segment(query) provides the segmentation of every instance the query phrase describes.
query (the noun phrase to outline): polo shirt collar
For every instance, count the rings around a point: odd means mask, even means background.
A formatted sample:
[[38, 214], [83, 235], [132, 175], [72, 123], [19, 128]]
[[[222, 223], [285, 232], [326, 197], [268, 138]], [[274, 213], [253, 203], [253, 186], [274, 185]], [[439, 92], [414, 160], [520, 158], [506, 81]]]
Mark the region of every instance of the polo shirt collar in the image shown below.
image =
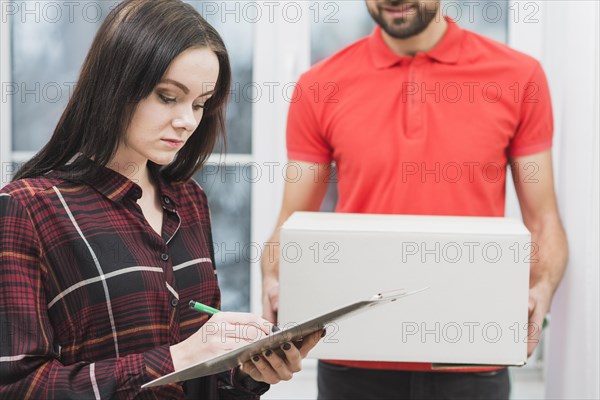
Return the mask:
[[462, 48], [463, 31], [454, 20], [448, 17], [444, 17], [448, 23], [446, 31], [440, 42], [435, 47], [425, 54], [436, 61], [447, 64], [455, 64], [459, 59]]
[[[432, 59], [441, 63], [450, 64], [456, 63], [459, 59], [462, 48], [462, 43], [463, 31], [450, 17], [444, 17], [448, 23], [446, 31], [444, 35], [437, 45], [428, 52], [422, 53]], [[377, 25], [372, 32], [368, 39], [368, 44], [374, 65], [378, 69], [382, 69], [389, 68], [414, 58], [410, 56], [403, 56], [395, 54], [387, 45], [383, 39], [380, 26]]]

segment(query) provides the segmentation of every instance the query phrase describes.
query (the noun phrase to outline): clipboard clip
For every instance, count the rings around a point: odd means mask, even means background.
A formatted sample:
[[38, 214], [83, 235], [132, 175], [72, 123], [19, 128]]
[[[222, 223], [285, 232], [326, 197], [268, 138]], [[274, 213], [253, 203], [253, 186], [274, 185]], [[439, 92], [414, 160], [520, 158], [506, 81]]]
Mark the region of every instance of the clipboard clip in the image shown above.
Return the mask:
[[373, 295], [370, 300], [385, 300], [394, 301], [400, 298], [412, 295], [426, 290], [430, 288], [429, 286], [423, 288], [411, 291], [406, 291], [406, 289], [402, 288], [383, 292]]

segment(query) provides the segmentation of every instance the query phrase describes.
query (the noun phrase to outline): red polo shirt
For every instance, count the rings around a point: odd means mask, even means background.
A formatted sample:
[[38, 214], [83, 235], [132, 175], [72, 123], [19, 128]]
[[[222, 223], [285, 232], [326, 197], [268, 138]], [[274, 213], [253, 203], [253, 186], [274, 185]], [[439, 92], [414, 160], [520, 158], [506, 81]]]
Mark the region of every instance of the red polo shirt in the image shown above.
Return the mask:
[[[336, 212], [482, 216], [504, 216], [507, 158], [533, 154], [551, 148], [553, 124], [550, 96], [544, 72], [536, 60], [504, 45], [461, 28], [448, 18], [448, 28], [440, 42], [430, 51], [410, 57], [395, 55], [383, 41], [379, 26], [369, 35], [313, 67], [300, 77], [289, 111], [287, 131], [288, 158], [292, 160], [325, 163], [336, 162], [339, 198]], [[401, 369], [429, 369], [430, 365], [408, 366], [403, 363], [344, 362], [344, 364], [370, 368]], [[519, 178], [535, 180], [535, 168], [531, 168], [531, 174]]]

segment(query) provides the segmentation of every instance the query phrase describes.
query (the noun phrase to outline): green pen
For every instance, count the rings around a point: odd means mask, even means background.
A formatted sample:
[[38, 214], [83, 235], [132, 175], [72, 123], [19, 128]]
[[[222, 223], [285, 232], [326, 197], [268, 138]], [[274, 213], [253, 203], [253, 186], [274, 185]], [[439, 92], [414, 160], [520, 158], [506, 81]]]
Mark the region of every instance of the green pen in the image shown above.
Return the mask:
[[190, 309], [204, 313], [210, 315], [220, 312], [219, 310], [193, 300], [192, 299], [189, 303], [189, 305]]

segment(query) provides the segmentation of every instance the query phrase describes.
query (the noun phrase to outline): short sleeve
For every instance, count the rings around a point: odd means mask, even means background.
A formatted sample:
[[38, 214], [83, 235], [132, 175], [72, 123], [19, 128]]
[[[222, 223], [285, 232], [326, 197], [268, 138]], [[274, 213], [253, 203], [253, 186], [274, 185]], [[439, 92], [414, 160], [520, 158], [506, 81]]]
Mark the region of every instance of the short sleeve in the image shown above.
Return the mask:
[[288, 159], [292, 160], [323, 163], [330, 163], [332, 159], [331, 147], [325, 139], [319, 122], [317, 110], [318, 102], [315, 101], [310, 88], [311, 85], [304, 74], [297, 83], [290, 105], [288, 116], [286, 135], [286, 140]]
[[553, 128], [553, 117], [551, 99], [547, 79], [541, 66], [538, 62], [531, 77], [522, 84], [521, 107], [520, 120], [515, 134], [509, 146], [509, 155], [512, 157], [529, 155], [541, 152], [552, 148]]

